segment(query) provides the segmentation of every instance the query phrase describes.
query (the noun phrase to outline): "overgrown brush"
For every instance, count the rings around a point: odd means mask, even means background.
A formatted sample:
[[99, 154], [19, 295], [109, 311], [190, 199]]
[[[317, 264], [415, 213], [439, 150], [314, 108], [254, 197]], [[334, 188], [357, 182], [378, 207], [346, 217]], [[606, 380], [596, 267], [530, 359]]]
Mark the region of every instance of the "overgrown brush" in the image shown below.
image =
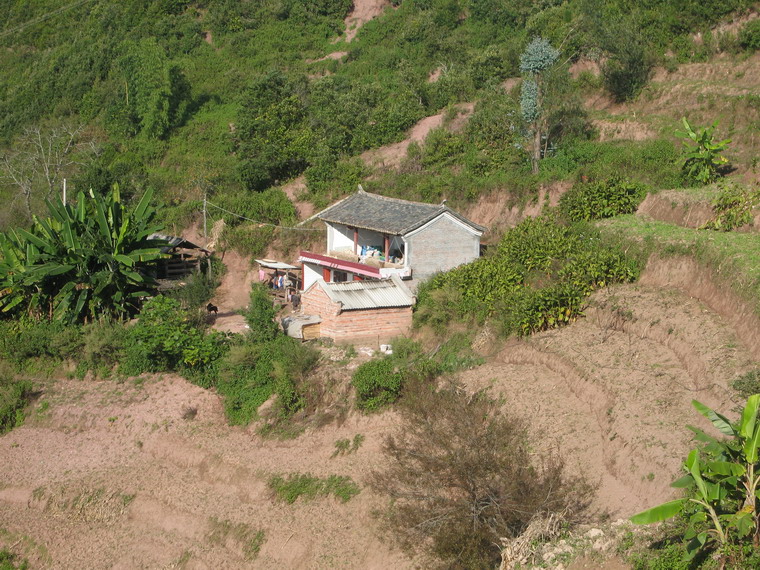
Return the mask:
[[401, 402], [402, 424], [396, 432], [387, 438], [384, 445], [385, 465], [372, 475], [371, 486], [377, 492], [389, 498], [390, 504], [386, 513], [388, 530], [408, 550], [417, 553], [423, 550], [448, 568], [495, 568], [500, 562], [502, 541], [518, 538], [533, 521], [556, 514], [570, 525], [583, 512], [591, 496], [591, 487], [582, 480], [571, 477], [564, 472], [562, 459], [552, 456], [538, 456], [530, 449], [525, 423], [501, 411], [501, 404], [484, 393], [467, 394], [460, 387], [450, 386], [439, 390], [428, 383], [416, 383]]
[[617, 177], [606, 180], [576, 184], [560, 198], [560, 209], [570, 221], [587, 221], [612, 217], [616, 215], [634, 213], [641, 202], [646, 196], [647, 191], [646, 186]]
[[1, 435], [22, 424], [24, 420], [24, 410], [29, 403], [33, 392], [33, 385], [27, 380], [16, 380], [6, 377], [0, 377], [0, 435]]
[[365, 363], [358, 367], [351, 379], [357, 394], [356, 405], [362, 411], [373, 412], [397, 401], [402, 394], [406, 383], [417, 381], [429, 381], [442, 375], [466, 368], [481, 362], [473, 353], [467, 335], [458, 334], [441, 343], [431, 354], [425, 353], [419, 343], [405, 338], [397, 338], [393, 344], [393, 353]]
[[568, 323], [582, 315], [583, 300], [594, 290], [616, 282], [629, 282], [637, 279], [640, 269], [640, 261], [625, 253], [613, 242], [603, 242], [597, 230], [585, 224], [565, 222], [555, 211], [541, 217], [526, 220], [506, 233], [493, 255], [434, 277], [419, 289], [415, 325], [432, 325], [440, 330], [455, 320], [491, 320], [499, 324], [504, 333], [523, 335]]

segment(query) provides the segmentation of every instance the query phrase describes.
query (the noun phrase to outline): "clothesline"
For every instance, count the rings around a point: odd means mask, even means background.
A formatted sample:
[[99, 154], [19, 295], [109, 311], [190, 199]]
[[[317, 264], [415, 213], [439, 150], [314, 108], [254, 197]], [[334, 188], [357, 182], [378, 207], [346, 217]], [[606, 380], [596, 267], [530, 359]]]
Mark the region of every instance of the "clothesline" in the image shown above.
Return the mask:
[[228, 214], [244, 220], [249, 221], [264, 226], [289, 230], [304, 231], [324, 231], [323, 229], [313, 228], [292, 227], [258, 221], [241, 215], [226, 209], [207, 200], [205, 200], [206, 205], [211, 206]]

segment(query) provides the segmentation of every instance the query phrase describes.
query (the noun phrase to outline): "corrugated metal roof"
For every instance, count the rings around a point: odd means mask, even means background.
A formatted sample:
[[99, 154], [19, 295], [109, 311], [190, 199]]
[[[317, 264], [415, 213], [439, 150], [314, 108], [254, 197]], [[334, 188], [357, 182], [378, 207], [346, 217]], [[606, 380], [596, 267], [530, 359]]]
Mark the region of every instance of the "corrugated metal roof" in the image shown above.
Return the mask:
[[425, 224], [443, 213], [448, 213], [480, 233], [484, 232], [485, 228], [468, 220], [444, 205], [430, 204], [397, 199], [369, 193], [360, 190], [316, 215], [325, 222], [338, 223], [349, 226], [372, 230], [393, 235], [403, 235]]
[[351, 310], [381, 308], [402, 307], [412, 306], [416, 299], [398, 276], [394, 275], [389, 279], [373, 281], [361, 281], [337, 283], [327, 283], [322, 280], [317, 282], [333, 302], [340, 303], [343, 310]]

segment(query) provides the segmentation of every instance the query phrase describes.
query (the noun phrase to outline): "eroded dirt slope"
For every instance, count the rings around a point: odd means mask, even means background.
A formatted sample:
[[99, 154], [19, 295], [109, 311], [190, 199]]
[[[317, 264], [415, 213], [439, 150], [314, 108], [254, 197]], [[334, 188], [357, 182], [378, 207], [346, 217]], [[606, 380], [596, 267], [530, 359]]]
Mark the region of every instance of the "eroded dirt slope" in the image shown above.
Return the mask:
[[[342, 424], [309, 429], [293, 441], [264, 440], [251, 428], [227, 427], [217, 395], [170, 375], [135, 383], [59, 380], [46, 386], [27, 424], [0, 438], [0, 544], [28, 557], [36, 568], [407, 568], [415, 565], [384, 538], [372, 513], [385, 502], [363, 486], [368, 473], [382, 463], [381, 442], [398, 422], [393, 412], [368, 417], [351, 413]], [[730, 414], [739, 403], [727, 385], [739, 374], [757, 366], [731, 321], [679, 290], [643, 284], [611, 288], [596, 294], [585, 318], [564, 329], [548, 332], [492, 349], [486, 364], [460, 374], [469, 389], [489, 387], [494, 395], [503, 396], [508, 411], [528, 417], [536, 449], [560, 452], [571, 469], [588, 474], [599, 486], [596, 508], [621, 518], [673, 496], [670, 483], [691, 443], [685, 424], [706, 425], [689, 404], [695, 398]], [[328, 497], [289, 505], [276, 501], [266, 485], [271, 474], [294, 472], [351, 476], [363, 490], [347, 504]], [[332, 458], [336, 440], [364, 434], [365, 441], [356, 454]], [[264, 532], [260, 552], [255, 559], [245, 553], [259, 530]]]

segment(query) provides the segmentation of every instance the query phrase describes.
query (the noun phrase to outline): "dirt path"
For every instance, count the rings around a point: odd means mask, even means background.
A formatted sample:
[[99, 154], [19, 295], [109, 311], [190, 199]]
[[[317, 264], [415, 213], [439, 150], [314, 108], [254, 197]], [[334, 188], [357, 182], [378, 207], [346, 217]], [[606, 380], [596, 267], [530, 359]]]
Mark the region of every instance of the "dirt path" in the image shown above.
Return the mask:
[[354, 0], [353, 5], [353, 9], [350, 14], [346, 17], [345, 22], [346, 29], [345, 36], [345, 41], [350, 42], [354, 39], [361, 26], [380, 15], [387, 7], [391, 5], [389, 0]]

